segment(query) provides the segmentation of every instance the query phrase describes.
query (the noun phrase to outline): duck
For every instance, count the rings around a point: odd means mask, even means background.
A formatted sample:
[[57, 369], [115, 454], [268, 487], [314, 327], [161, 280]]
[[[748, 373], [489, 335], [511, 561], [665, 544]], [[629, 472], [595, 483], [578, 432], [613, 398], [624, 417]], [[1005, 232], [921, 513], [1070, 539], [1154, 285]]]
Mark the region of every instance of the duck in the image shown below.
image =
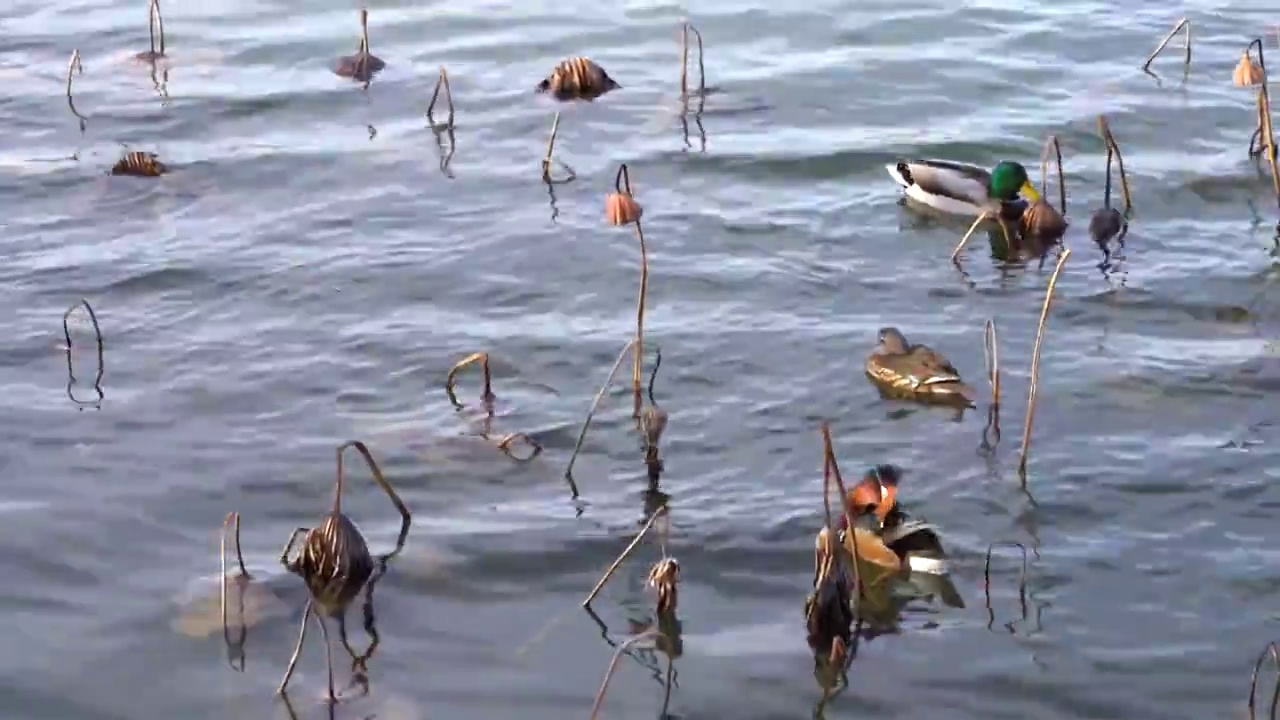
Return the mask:
[[866, 360], [865, 373], [883, 394], [926, 402], [975, 407], [976, 390], [962, 380], [958, 372], [946, 357], [925, 345], [912, 345], [896, 327], [884, 327], [878, 331], [878, 343]]
[[1016, 221], [1028, 205], [1040, 200], [1040, 193], [1030, 181], [1026, 168], [1018, 162], [1002, 161], [989, 171], [976, 165], [940, 160], [900, 160], [896, 163], [886, 165], [889, 174], [904, 190], [905, 197], [948, 214], [975, 217], [993, 209], [999, 209], [1001, 216]]
[[[849, 516], [860, 526], [874, 534], [898, 559], [910, 582], [923, 592], [937, 595], [949, 606], [963, 608], [965, 604], [949, 578], [950, 565], [936, 526], [921, 519], [914, 519], [899, 505], [897, 492], [901, 476], [901, 469], [891, 464], [879, 464], [869, 469], [859, 483], [847, 493], [846, 502]], [[842, 516], [837, 525], [842, 541], [848, 526], [847, 520]]]

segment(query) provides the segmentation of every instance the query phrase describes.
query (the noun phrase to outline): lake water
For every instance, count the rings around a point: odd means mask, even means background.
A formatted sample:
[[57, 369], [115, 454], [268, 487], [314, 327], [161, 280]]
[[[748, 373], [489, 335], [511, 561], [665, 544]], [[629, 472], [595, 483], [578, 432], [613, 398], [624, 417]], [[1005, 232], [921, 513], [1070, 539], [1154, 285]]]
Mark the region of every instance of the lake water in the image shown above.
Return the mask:
[[[651, 272], [646, 344], [663, 350], [656, 398], [672, 414], [663, 449], [672, 522], [670, 550], [682, 563], [683, 650], [668, 712], [675, 718], [809, 718], [821, 696], [801, 621], [821, 512], [820, 420], [830, 419], [847, 478], [880, 461], [903, 467], [902, 502], [941, 527], [965, 609], [911, 602], [892, 632], [865, 642], [827, 718], [1243, 718], [1251, 663], [1267, 641], [1280, 638], [1280, 553], [1272, 545], [1280, 502], [1275, 207], [1269, 182], [1246, 157], [1255, 97], [1230, 83], [1242, 47], [1280, 17], [1257, 2], [1028, 3], [822, 0], [806, 7], [751, 2], [372, 3], [369, 40], [387, 66], [367, 90], [329, 70], [358, 44], [357, 5], [333, 0], [219, 0], [165, 5], [168, 78], [129, 58], [148, 47], [143, 1], [14, 0], [0, 11], [2, 282], [0, 390], [4, 499], [0, 503], [0, 714], [7, 718], [289, 717], [274, 691], [291, 651], [306, 592], [276, 561], [292, 528], [313, 524], [331, 503], [335, 445], [364, 439], [414, 514], [407, 545], [377, 589], [378, 653], [369, 661], [370, 695], [336, 707], [343, 718], [586, 718], [613, 650], [578, 603], [652, 508], [625, 380], [606, 399], [573, 473], [582, 495], [574, 501], [562, 476], [586, 408], [633, 327], [639, 256], [632, 231], [605, 225], [602, 200], [625, 161], [644, 214]], [[975, 241], [958, 269], [947, 260], [966, 223], [939, 222], [903, 208], [883, 165], [905, 155], [1034, 165], [1047, 133], [1062, 139], [1073, 226], [1044, 345], [1028, 491], [1015, 473], [1035, 324], [1053, 262], [1004, 263]], [[984, 416], [881, 400], [860, 369], [882, 325], [943, 351], [983, 389], [982, 325], [997, 318], [1005, 376], [1004, 437], [993, 456], [979, 454]], [[246, 672], [230, 671], [216, 621], [217, 527], [235, 509], [263, 617], [248, 632]], [[1103, 197], [1097, 114], [1106, 113], [1123, 150], [1136, 204], [1124, 259], [1108, 274], [1083, 228]], [[81, 296], [95, 306], [105, 340], [101, 409], [69, 401], [60, 315]], [[463, 373], [457, 413], [442, 390], [450, 364], [479, 349], [492, 354], [497, 410], [492, 433], [526, 432], [546, 448], [533, 462], [515, 463], [478, 435], [477, 375]], [[531, 91], [561, 57], [593, 57], [624, 87], [591, 104], [560, 105]], [[660, 551], [646, 544], [594, 604], [615, 642], [650, 613], [643, 577]], [[619, 665], [601, 716], [657, 717], [665, 693], [649, 651]], [[352, 453], [345, 506], [379, 554], [392, 548], [399, 518]], [[688, 16], [706, 36], [709, 95], [701, 115], [680, 124], [677, 26]], [[448, 66], [457, 110], [455, 153], [446, 168], [423, 117], [439, 65]], [[324, 652], [313, 628], [289, 697], [298, 717], [323, 718]], [[159, 181], [105, 176], [124, 145], [158, 153], [173, 171]], [[91, 326], [79, 311], [71, 320], [77, 397], [91, 397], [96, 360]], [[1144, 76], [1139, 65], [1180, 13], [1193, 19], [1194, 62], [1184, 78], [1179, 38]], [[550, 195], [538, 172], [555, 109], [562, 110], [557, 156], [578, 173]], [[995, 540], [1032, 547], [1021, 610], [1017, 551], [994, 553], [988, 615], [983, 554]], [[67, 57], [78, 48], [86, 71], [73, 82], [83, 135], [64, 98]], [[351, 665], [334, 641], [339, 684]]]

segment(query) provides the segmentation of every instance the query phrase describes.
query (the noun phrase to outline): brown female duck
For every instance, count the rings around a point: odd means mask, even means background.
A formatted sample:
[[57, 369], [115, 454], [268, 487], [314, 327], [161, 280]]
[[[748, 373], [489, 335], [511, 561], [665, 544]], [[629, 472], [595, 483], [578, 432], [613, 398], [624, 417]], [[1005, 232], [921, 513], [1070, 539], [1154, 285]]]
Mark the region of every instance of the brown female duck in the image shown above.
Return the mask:
[[879, 331], [878, 344], [865, 361], [865, 373], [884, 395], [927, 402], [973, 407], [976, 393], [972, 387], [965, 383], [947, 358], [925, 345], [911, 345], [897, 328], [887, 327]]

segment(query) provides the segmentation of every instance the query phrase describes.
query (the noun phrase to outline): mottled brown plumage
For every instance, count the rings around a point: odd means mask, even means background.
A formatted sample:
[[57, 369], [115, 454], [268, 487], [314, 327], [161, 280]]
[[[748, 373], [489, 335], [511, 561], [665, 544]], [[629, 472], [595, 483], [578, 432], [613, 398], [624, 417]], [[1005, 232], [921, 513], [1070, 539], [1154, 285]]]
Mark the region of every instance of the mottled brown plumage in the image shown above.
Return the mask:
[[892, 327], [880, 329], [879, 343], [865, 361], [865, 374], [883, 393], [896, 397], [926, 402], [962, 405], [972, 407], [976, 393], [973, 388], [962, 381], [958, 372], [944, 356], [925, 345], [910, 345], [900, 331]]

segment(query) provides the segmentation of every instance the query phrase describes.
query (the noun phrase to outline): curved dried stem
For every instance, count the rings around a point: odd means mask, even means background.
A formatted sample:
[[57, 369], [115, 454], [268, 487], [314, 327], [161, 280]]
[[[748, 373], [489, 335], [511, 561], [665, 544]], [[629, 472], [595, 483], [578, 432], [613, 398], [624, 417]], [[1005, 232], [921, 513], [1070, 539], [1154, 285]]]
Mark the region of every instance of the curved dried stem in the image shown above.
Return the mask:
[[706, 93], [703, 37], [699, 30], [689, 22], [684, 22], [682, 28], [682, 54], [680, 84], [681, 90], [681, 98], [686, 101], [690, 95], [688, 88], [688, 39], [690, 31], [694, 33], [698, 48], [699, 85], [696, 94], [704, 97]]
[[[531, 437], [525, 433], [521, 432], [507, 434], [497, 442], [497, 447], [501, 450], [509, 457], [519, 462], [527, 462], [536, 458], [543, 451], [543, 447]], [[531, 448], [531, 454], [522, 457], [517, 455], [512, 449], [512, 445], [516, 440], [521, 440]]]
[[654, 638], [661, 634], [658, 629], [650, 629], [619, 644], [611, 660], [593, 704], [590, 719], [594, 720], [598, 717], [599, 711], [611, 680], [620, 659], [633, 645], [641, 641]]
[[74, 104], [72, 92], [72, 83], [73, 73], [84, 74], [79, 51], [74, 49], [68, 64], [66, 83], [66, 94], [68, 105], [70, 110], [79, 122], [81, 132], [85, 132], [87, 118], [80, 113], [76, 108]]
[[584, 608], [588, 607], [611, 577], [626, 559], [634, 550], [659, 517], [669, 512], [669, 506], [663, 505], [654, 511], [636, 536], [606, 570], [602, 576], [581, 604]]
[[639, 244], [641, 259], [641, 273], [637, 305], [637, 319], [636, 332], [633, 349], [633, 383], [634, 405], [633, 417], [639, 418], [642, 401], [642, 379], [643, 333], [645, 309], [647, 301], [647, 288], [648, 274], [647, 251], [641, 221], [638, 217], [635, 222], [636, 232]]
[[1041, 350], [1047, 318], [1052, 302], [1054, 290], [1061, 271], [1071, 253], [1071, 249], [1065, 249], [1060, 256], [1048, 284], [1038, 325], [1031, 366], [1026, 416], [1019, 462], [1019, 472], [1023, 485], [1026, 486], [1026, 469], [1038, 387], [1038, 376]]
[[[441, 66], [438, 79], [427, 111], [426, 116], [433, 129], [437, 133], [453, 129], [455, 112], [446, 68]], [[442, 88], [443, 88], [448, 108], [448, 114], [444, 123], [436, 124], [433, 117], [433, 111], [438, 100]]]
[[975, 220], [969, 229], [954, 249], [950, 258], [953, 263], [958, 263], [957, 259], [971, 237], [985, 220], [994, 220], [1000, 227], [1004, 237], [1007, 246], [1012, 250], [1013, 244], [1008, 229], [1004, 222], [989, 210], [982, 212]]
[[[1280, 673], [1280, 646], [1275, 642], [1270, 642], [1262, 651], [1256, 660], [1252, 671], [1248, 709], [1250, 720], [1255, 718], [1257, 683], [1259, 673], [1268, 656]], [[1275, 718], [1280, 700], [1280, 676], [1275, 684], [1270, 705], [1270, 711], [1268, 717]]]
[[[243, 646], [247, 630], [244, 618], [243, 591], [240, 598], [240, 616], [241, 622], [239, 642], [231, 640], [228, 620], [227, 601], [226, 541], [228, 528], [233, 528], [236, 554], [240, 572], [240, 581], [250, 579], [243, 559], [240, 541], [240, 515], [236, 512], [231, 512], [225, 517], [220, 538], [220, 578], [221, 590], [220, 595], [221, 619], [224, 641], [228, 647], [229, 661], [233, 669], [244, 672], [244, 657]], [[241, 665], [237, 668], [235, 662], [238, 656]]]
[[1062, 155], [1059, 141], [1056, 135], [1051, 134], [1047, 138], [1041, 156], [1041, 188], [1047, 188], [1047, 168], [1050, 151], [1054, 152], [1058, 174], [1060, 202], [1060, 213], [1065, 217], [1067, 211], [1065, 185], [1062, 163]]
[[620, 164], [615, 179], [615, 191], [620, 194], [632, 195], [632, 189], [630, 179], [628, 166], [624, 163]]
[[[622, 362], [632, 350], [635, 344], [635, 339], [628, 341], [618, 356], [603, 384], [594, 398], [585, 418], [565, 473], [566, 478], [571, 479], [572, 468], [584, 442], [586, 435], [595, 412], [604, 395], [610, 386]], [[577, 492], [574, 488], [574, 495], [577, 496]]]
[[558, 184], [566, 184], [576, 179], [576, 172], [565, 163], [557, 159], [555, 161], [568, 173], [567, 177], [560, 179], [553, 179], [551, 169], [555, 144], [558, 133], [558, 127], [560, 119], [560, 114], [557, 110], [553, 120], [553, 125], [548, 140], [546, 153], [541, 165], [541, 175], [543, 182], [549, 185]]
[[[150, 0], [149, 7], [149, 17], [148, 21], [150, 42], [150, 58], [153, 60], [160, 57], [164, 57], [166, 51], [164, 27], [159, 0]], [[158, 34], [159, 40], [159, 52], [157, 53], [156, 39]]]
[[459, 410], [465, 406], [458, 401], [455, 393], [456, 379], [459, 372], [466, 367], [478, 362], [481, 367], [483, 380], [482, 401], [486, 404], [491, 403], [495, 397], [492, 391], [491, 373], [489, 363], [489, 355], [485, 352], [474, 352], [453, 365], [449, 371], [446, 381], [445, 390], [452, 405]]
[[994, 319], [988, 319], [984, 328], [984, 354], [987, 373], [992, 392], [992, 401], [997, 407], [1000, 403], [1000, 375], [997, 332]]
[[854, 615], [859, 618], [862, 595], [862, 584], [860, 576], [859, 557], [854, 519], [849, 512], [847, 500], [847, 493], [833, 448], [828, 421], [822, 421], [820, 428], [823, 441], [824, 465], [824, 507], [828, 527], [832, 536], [835, 534], [832, 526], [829, 495], [833, 480], [837, 490], [841, 511], [845, 518], [848, 534], [853, 545], [853, 569], [855, 597], [858, 604]]
[[1022, 561], [1019, 579], [1019, 597], [1022, 619], [1024, 620], [1029, 616], [1026, 592], [1026, 577], [1028, 569], [1028, 556], [1026, 547], [1020, 542], [993, 542], [988, 547], [985, 558], [984, 567], [984, 587], [986, 602], [986, 607], [989, 618], [987, 627], [989, 631], [994, 624], [995, 617], [990, 594], [990, 573], [992, 553], [995, 548], [1001, 546], [1018, 548], [1021, 552]]
[[1104, 201], [1106, 207], [1110, 208], [1111, 188], [1111, 168], [1113, 155], [1118, 166], [1121, 182], [1121, 186], [1125, 205], [1123, 214], [1128, 215], [1132, 208], [1131, 194], [1120, 149], [1110, 129], [1105, 116], [1099, 114], [1098, 121], [1099, 132], [1103, 139], [1107, 152], [1106, 173]]
[[1183, 17], [1167, 35], [1149, 56], [1142, 67], [1143, 71], [1150, 73], [1149, 67], [1154, 60], [1172, 40], [1180, 30], [1185, 30], [1184, 59], [1184, 68], [1188, 71], [1191, 61], [1192, 50], [1191, 25], [1189, 19]]
[[[62, 319], [66, 352], [66, 357], [68, 376], [67, 393], [71, 400], [78, 405], [87, 405], [101, 402], [105, 396], [101, 386], [102, 378], [105, 370], [104, 355], [104, 343], [99, 323], [94, 310], [87, 300], [82, 298], [67, 309], [64, 313]], [[97, 401], [86, 401], [77, 399], [72, 389], [76, 381], [73, 364], [72, 349], [73, 344], [69, 327], [69, 318], [77, 308], [82, 306], [85, 308], [94, 329], [97, 352], [97, 361], [98, 367], [94, 383], [94, 388], [97, 395]]]
[[411, 521], [411, 516], [409, 511], [393, 488], [386, 479], [364, 442], [352, 440], [344, 443], [338, 447], [336, 452], [337, 464], [337, 476], [333, 512], [341, 512], [341, 499], [343, 483], [343, 460], [345, 448], [355, 448], [364, 459], [376, 483], [387, 495], [401, 516], [402, 520], [401, 534], [405, 533]]
[[[1263, 75], [1263, 80], [1258, 89], [1258, 105], [1259, 125], [1255, 134], [1258, 139], [1258, 150], [1264, 152], [1270, 164], [1272, 178], [1278, 206], [1280, 206], [1280, 160], [1277, 155], [1268, 86], [1262, 40], [1258, 38], [1251, 43], [1249, 48], [1256, 46], [1260, 65]], [[1251, 155], [1254, 143], [1251, 139], [1250, 147]]]

